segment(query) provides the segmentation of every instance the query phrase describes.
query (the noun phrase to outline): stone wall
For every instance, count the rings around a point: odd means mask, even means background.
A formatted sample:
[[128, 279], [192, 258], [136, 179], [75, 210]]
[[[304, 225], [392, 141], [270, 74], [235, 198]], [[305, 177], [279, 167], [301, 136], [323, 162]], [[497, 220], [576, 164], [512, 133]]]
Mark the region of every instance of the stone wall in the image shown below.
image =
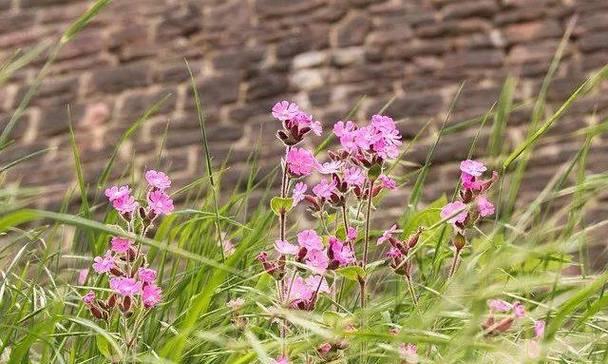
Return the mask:
[[[147, 107], [169, 94], [159, 113], [144, 124], [120, 150], [112, 177], [116, 178], [133, 167], [138, 175], [145, 166], [157, 166], [159, 150], [165, 147], [160, 162], [182, 185], [202, 175], [204, 162], [197, 119], [184, 58], [190, 61], [208, 117], [210, 148], [217, 164], [230, 157], [226, 180], [232, 185], [249, 169], [246, 159], [256, 141], [262, 139], [263, 172], [276, 165], [281, 151], [272, 134], [277, 126], [268, 112], [277, 99], [294, 100], [329, 126], [342, 117], [365, 95], [355, 118], [363, 119], [378, 111], [390, 98], [396, 97], [386, 112], [399, 121], [404, 134], [410, 138], [430, 119], [432, 132], [439, 126], [460, 83], [466, 81], [451, 124], [482, 114], [493, 105], [508, 74], [519, 77], [515, 103], [520, 105], [509, 121], [508, 144], [523, 140], [531, 105], [569, 19], [577, 15], [576, 27], [548, 96], [550, 113], [591, 72], [608, 62], [608, 2], [604, 0], [132, 0], [116, 1], [96, 18], [74, 41], [63, 49], [15, 132], [17, 143], [0, 155], [0, 164], [43, 148], [53, 148], [43, 156], [20, 165], [8, 176], [8, 183], [48, 187], [46, 198], [35, 201], [40, 204], [59, 202], [74, 181], [66, 105], [70, 106], [88, 183], [96, 181], [120, 136]], [[88, 0], [0, 0], [0, 51], [3, 59], [19, 48], [26, 49], [42, 41], [54, 39], [87, 7]], [[574, 154], [582, 141], [569, 133], [606, 115], [608, 95], [599, 91], [578, 101], [533, 154], [532, 171], [523, 186], [526, 193], [540, 189], [560, 164]], [[425, 197], [429, 199], [454, 186], [456, 161], [465, 157], [475, 129], [470, 129], [446, 136], [437, 152]], [[43, 63], [42, 59], [19, 72], [0, 90], [0, 111], [4, 125]], [[590, 168], [596, 172], [608, 166], [608, 142], [604, 139], [590, 156]], [[427, 132], [427, 137], [409, 156], [410, 161], [422, 163], [433, 136]], [[485, 148], [487, 132], [482, 132], [478, 151]]]

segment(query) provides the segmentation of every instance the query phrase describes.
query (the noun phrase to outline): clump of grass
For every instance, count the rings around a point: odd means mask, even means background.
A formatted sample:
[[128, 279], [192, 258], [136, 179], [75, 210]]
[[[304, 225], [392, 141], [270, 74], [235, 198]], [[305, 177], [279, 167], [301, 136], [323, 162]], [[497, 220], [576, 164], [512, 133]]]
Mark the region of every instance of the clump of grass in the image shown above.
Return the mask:
[[[206, 175], [170, 195], [184, 200], [181, 208], [163, 219], [148, 235], [118, 228], [119, 216], [98, 196], [106, 188], [115, 157], [111, 158], [96, 185], [86, 186], [75, 141], [78, 136], [71, 134], [81, 207], [77, 214], [28, 209], [24, 207], [37, 190], [0, 188], [0, 230], [0, 362], [77, 363], [134, 362], [165, 363], [270, 363], [288, 358], [291, 362], [324, 363], [481, 363], [523, 362], [600, 363], [608, 359], [606, 287], [608, 272], [593, 272], [587, 260], [589, 236], [605, 225], [605, 221], [585, 224], [584, 215], [608, 183], [608, 173], [587, 173], [586, 163], [593, 140], [608, 130], [606, 121], [575, 133], [581, 140], [580, 150], [560, 168], [543, 190], [527, 205], [518, 205], [518, 192], [534, 146], [578, 98], [595, 89], [608, 73], [608, 66], [591, 76], [552, 114], [544, 107], [545, 96], [561, 54], [559, 50], [534, 107], [533, 119], [526, 140], [510, 149], [503, 142], [513, 104], [515, 80], [508, 79], [496, 104], [485, 116], [463, 123], [468, 127], [491, 128], [487, 154], [500, 177], [493, 190], [483, 191], [496, 205], [494, 217], [472, 224], [475, 216], [461, 217], [462, 212], [473, 214], [480, 201], [468, 195], [466, 184], [454, 180], [454, 193], [434, 201], [423, 201], [423, 193], [435, 150], [444, 136], [459, 129], [460, 125], [440, 127], [424, 165], [406, 176], [399, 172], [411, 149], [424, 136], [422, 132], [387, 159], [360, 161], [364, 179], [357, 193], [354, 181], [344, 202], [340, 199], [344, 193], [331, 188], [322, 202], [321, 192], [305, 198], [312, 207], [325, 254], [330, 235], [352, 250], [352, 256], [326, 256], [330, 261], [322, 270], [296, 247], [282, 243], [277, 260], [268, 258], [263, 266], [255, 259], [261, 251], [271, 250], [276, 239], [292, 244], [303, 228], [296, 212], [306, 201], [294, 207], [293, 189], [299, 181], [286, 161], [267, 177], [256, 176], [257, 156], [252, 155], [244, 190], [229, 193], [222, 186], [223, 166], [215, 166], [208, 150], [203, 104], [194, 89], [204, 151]], [[148, 264], [158, 269], [158, 285], [163, 288], [163, 300], [147, 314], [137, 332], [137, 350], [125, 350], [119, 330], [90, 315], [80, 298], [90, 289], [99, 288], [98, 275], [78, 283], [78, 272], [106, 250], [110, 236], [127, 237], [143, 247]], [[394, 230], [384, 235], [386, 247], [408, 250], [386, 259], [376, 241], [389, 226], [372, 226], [369, 215], [382, 213], [382, 198], [389, 190], [373, 194], [381, 175], [390, 175], [411, 193]], [[293, 281], [297, 275], [319, 277], [314, 294], [292, 300]], [[10, 147], [10, 132], [37, 89], [35, 83], [0, 137], [0, 151]], [[9, 61], [0, 70], [0, 82], [41, 52], [44, 45]], [[99, 1], [69, 29], [55, 48], [67, 43], [107, 2]], [[118, 145], [128, 139], [162, 105], [159, 99], [125, 132]], [[288, 154], [309, 131], [301, 135], [286, 122], [282, 137]], [[327, 139], [305, 158], [325, 159], [332, 139]], [[43, 150], [0, 166], [0, 176], [24, 160], [36, 158]], [[458, 200], [465, 206], [440, 214], [444, 206]], [[276, 196], [271, 186], [276, 175], [284, 183]], [[321, 274], [333, 288], [321, 289]], [[475, 137], [469, 153], [482, 148]], [[72, 247], [63, 245], [66, 236], [73, 236]], [[580, 273], [564, 273], [568, 267], [579, 267]], [[349, 238], [349, 227], [358, 227], [356, 236]], [[292, 249], [296, 257], [279, 258]], [[333, 160], [347, 163], [342, 157]]]

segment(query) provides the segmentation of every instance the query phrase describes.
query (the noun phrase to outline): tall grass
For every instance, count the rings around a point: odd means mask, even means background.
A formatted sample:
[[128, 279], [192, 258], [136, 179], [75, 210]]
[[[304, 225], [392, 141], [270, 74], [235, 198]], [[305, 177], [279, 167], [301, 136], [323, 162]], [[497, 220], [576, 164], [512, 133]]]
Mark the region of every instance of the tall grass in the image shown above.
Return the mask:
[[[518, 206], [518, 193], [534, 146], [578, 98], [595, 89], [608, 74], [606, 66], [584, 82], [553, 114], [546, 114], [545, 95], [553, 74], [549, 72], [536, 105], [527, 139], [508, 150], [504, 144], [516, 81], [508, 78], [497, 104], [484, 116], [465, 123], [469, 126], [492, 129], [487, 151], [494, 165], [502, 167], [497, 220], [482, 226], [463, 256], [459, 270], [448, 280], [445, 273], [453, 254], [449, 246], [450, 228], [440, 219], [439, 210], [448, 200], [447, 195], [434, 202], [422, 199], [434, 151], [444, 135], [459, 129], [443, 124], [425, 162], [401, 188], [411, 189], [410, 201], [403, 201], [403, 214], [399, 220], [405, 237], [421, 225], [426, 228], [415, 250], [416, 271], [413, 282], [419, 303], [413, 302], [402, 279], [396, 279], [372, 248], [374, 278], [370, 283], [370, 300], [363, 310], [358, 307], [356, 282], [346, 280], [338, 302], [324, 296], [313, 313], [284, 309], [273, 297], [274, 282], [255, 261], [255, 256], [274, 241], [275, 217], [268, 204], [274, 174], [256, 179], [258, 161], [253, 154], [245, 190], [228, 194], [222, 186], [223, 167], [212, 164], [204, 121], [204, 106], [193, 87], [201, 128], [206, 174], [174, 194], [184, 197], [183, 209], [164, 219], [150, 239], [130, 235], [148, 248], [151, 265], [158, 266], [165, 293], [162, 305], [151, 312], [141, 332], [141, 355], [129, 358], [121, 347], [118, 335], [90, 317], [81, 302], [81, 295], [96, 284], [96, 277], [90, 275], [83, 285], [76, 284], [78, 269], [89, 266], [93, 256], [103, 253], [110, 235], [126, 235], [114, 225], [118, 216], [97, 199], [89, 201], [87, 196], [97, 196], [106, 185], [117, 153], [113, 154], [96, 185], [86, 186], [76, 141], [79, 135], [70, 134], [81, 204], [78, 214], [27, 209], [19, 204], [20, 196], [35, 196], [36, 191], [22, 190], [14, 191], [2, 186], [0, 228], [0, 363], [96, 363], [121, 362], [174, 363], [269, 363], [281, 349], [276, 321], [280, 318], [292, 324], [285, 341], [294, 362], [319, 362], [315, 347], [326, 341], [345, 340], [349, 346], [334, 363], [399, 363], [399, 343], [417, 343], [420, 363], [513, 363], [526, 362], [599, 363], [608, 361], [608, 297], [603, 293], [608, 283], [608, 272], [593, 272], [586, 263], [588, 236], [605, 226], [605, 221], [585, 225], [583, 217], [602, 190], [608, 186], [608, 173], [587, 173], [586, 163], [593, 140], [608, 130], [606, 122], [579, 131], [580, 151], [565, 164], [532, 202]], [[502, 335], [492, 336], [482, 327], [487, 314], [487, 299], [521, 300], [529, 310], [528, 316]], [[533, 321], [543, 319], [548, 323], [540, 357], [531, 359], [526, 349], [533, 335]], [[11, 147], [10, 132], [37, 89], [35, 82], [0, 137], [0, 150]], [[98, 1], [65, 34], [54, 47], [65, 45], [108, 1]], [[0, 69], [0, 81], [42, 52], [43, 45], [13, 59]], [[139, 126], [159, 109], [163, 99], [149, 108], [118, 141], [117, 147], [137, 132]], [[225, 303], [238, 296], [246, 301], [237, 319]], [[0, 177], [23, 160], [37, 158], [41, 150], [0, 167]], [[236, 252], [226, 257], [221, 246], [223, 238], [236, 242]], [[422, 134], [409, 142], [400, 159], [423, 138]], [[72, 246], [61, 244], [71, 230], [75, 230]], [[580, 274], [564, 274], [565, 267], [580, 267]], [[262, 203], [254, 202], [254, 191], [263, 191]], [[331, 143], [330, 139], [318, 149], [319, 154]], [[335, 214], [327, 217], [331, 223], [340, 219]], [[482, 148], [475, 141], [469, 150]]]

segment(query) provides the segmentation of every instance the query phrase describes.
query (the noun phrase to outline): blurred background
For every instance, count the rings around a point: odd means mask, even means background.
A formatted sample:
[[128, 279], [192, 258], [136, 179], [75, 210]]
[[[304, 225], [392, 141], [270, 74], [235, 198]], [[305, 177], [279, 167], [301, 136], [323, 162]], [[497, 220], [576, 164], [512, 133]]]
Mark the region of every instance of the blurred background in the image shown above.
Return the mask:
[[[323, 122], [326, 131], [355, 108], [353, 120], [363, 120], [388, 105], [385, 113], [398, 120], [402, 132], [409, 140], [427, 125], [406, 160], [422, 165], [461, 85], [462, 89], [435, 155], [424, 193], [427, 202], [454, 188], [459, 160], [466, 157], [481, 120], [497, 101], [507, 77], [512, 76], [513, 107], [502, 149], [524, 141], [535, 100], [569, 22], [576, 21], [546, 96], [543, 118], [556, 110], [588, 75], [608, 61], [608, 2], [604, 0], [141, 0], [115, 1], [61, 50], [13, 133], [16, 142], [0, 154], [1, 164], [46, 148], [52, 149], [12, 168], [5, 182], [24, 187], [45, 187], [45, 193], [29, 203], [39, 207], [58, 208], [66, 194], [77, 186], [69, 137], [68, 104], [87, 182], [94, 184], [123, 133], [153, 104], [169, 94], [157, 113], [140, 125], [120, 148], [111, 179], [140, 174], [146, 166], [166, 169], [181, 186], [204, 175], [204, 158], [199, 127], [185, 58], [193, 70], [207, 117], [211, 153], [217, 166], [229, 159], [223, 184], [233, 186], [250, 171], [247, 160], [258, 140], [261, 175], [277, 165], [282, 149], [273, 136], [278, 125], [269, 113], [274, 102], [290, 99]], [[84, 0], [0, 0], [0, 51], [3, 58], [58, 37], [91, 4]], [[596, 91], [577, 100], [534, 150], [521, 190], [523, 200], [538, 193], [560, 166], [580, 149], [583, 138], [574, 131], [600, 121], [607, 115], [608, 97], [605, 84]], [[49, 54], [43, 54], [39, 60], [16, 72], [0, 91], [1, 128], [15, 109]], [[590, 172], [604, 170], [608, 164], [608, 140], [597, 137], [588, 161]], [[481, 131], [474, 157], [484, 157], [491, 123]], [[407, 189], [387, 200], [388, 207], [402, 208]], [[608, 207], [593, 206], [591, 220], [608, 216]]]

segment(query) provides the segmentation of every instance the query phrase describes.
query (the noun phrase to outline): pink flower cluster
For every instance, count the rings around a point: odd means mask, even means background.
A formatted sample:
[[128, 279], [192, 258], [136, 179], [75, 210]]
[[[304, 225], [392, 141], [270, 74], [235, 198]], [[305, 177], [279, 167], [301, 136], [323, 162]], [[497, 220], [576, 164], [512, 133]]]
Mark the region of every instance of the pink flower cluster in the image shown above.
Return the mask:
[[272, 109], [272, 115], [277, 119], [282, 122], [283, 129], [277, 132], [277, 137], [286, 145], [294, 145], [300, 142], [307, 133], [311, 131], [318, 136], [320, 136], [322, 132], [322, 127], [320, 122], [313, 119], [312, 115], [302, 112], [297, 104], [286, 101], [282, 101], [275, 104]]
[[388, 160], [396, 158], [399, 153], [399, 148], [402, 143], [400, 134], [393, 119], [387, 116], [379, 115], [373, 115], [370, 124], [363, 127], [358, 127], [353, 121], [340, 121], [334, 125], [333, 132], [339, 138], [341, 146], [349, 153], [363, 161], [371, 162], [373, 158], [378, 157], [384, 160]]
[[[147, 201], [148, 207], [141, 211], [151, 218], [153, 218], [158, 215], [166, 215], [171, 213], [174, 209], [173, 201], [166, 192], [166, 189], [170, 187], [171, 181], [165, 173], [152, 170], [145, 172], [145, 178], [149, 185], [147, 196]], [[105, 190], [105, 194], [114, 208], [127, 220], [133, 218], [133, 213], [138, 209], [139, 205], [134, 196], [132, 196], [130, 186], [113, 186]]]
[[408, 254], [417, 244], [423, 230], [419, 229], [408, 237], [406, 240], [402, 241], [393, 236], [397, 234], [397, 225], [392, 225], [389, 229], [385, 231], [377, 241], [377, 245], [381, 245], [387, 242], [391, 245], [386, 255], [390, 260], [390, 266], [396, 274], [405, 276], [409, 280], [411, 280], [412, 259], [408, 259]]
[[[511, 328], [515, 319], [519, 319], [526, 316], [526, 311], [524, 305], [519, 302], [515, 302], [512, 304], [506, 301], [498, 299], [492, 299], [487, 302], [489, 309], [489, 314], [482, 326], [486, 332], [486, 335], [497, 335], [505, 332]], [[497, 314], [501, 314], [502, 318], [497, 316]]]

